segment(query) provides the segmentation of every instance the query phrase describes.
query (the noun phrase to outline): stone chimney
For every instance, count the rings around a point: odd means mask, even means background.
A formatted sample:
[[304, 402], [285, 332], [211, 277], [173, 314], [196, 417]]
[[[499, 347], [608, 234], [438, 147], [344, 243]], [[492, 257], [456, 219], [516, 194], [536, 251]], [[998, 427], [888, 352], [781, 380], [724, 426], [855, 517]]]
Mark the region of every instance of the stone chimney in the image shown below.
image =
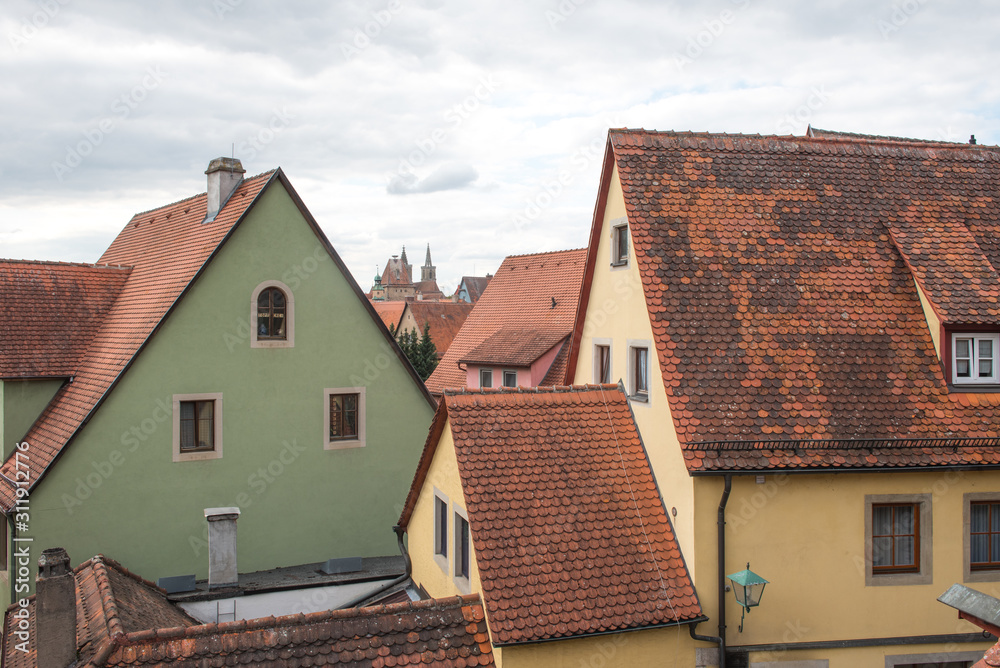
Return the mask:
[[245, 172], [239, 159], [221, 157], [211, 161], [206, 171], [207, 179], [207, 215], [203, 222], [207, 223], [213, 221], [218, 213], [228, 200], [236, 188], [242, 181]]
[[76, 600], [75, 581], [68, 554], [64, 548], [44, 549], [38, 563], [38, 574], [36, 582], [36, 617], [35, 621], [37, 664], [40, 668], [65, 668], [77, 660], [76, 629]]
[[209, 534], [208, 538], [209, 558], [209, 589], [228, 587], [235, 587], [238, 583], [237, 554], [237, 520], [240, 514], [240, 509], [236, 507], [207, 508], [203, 511], [208, 522]]

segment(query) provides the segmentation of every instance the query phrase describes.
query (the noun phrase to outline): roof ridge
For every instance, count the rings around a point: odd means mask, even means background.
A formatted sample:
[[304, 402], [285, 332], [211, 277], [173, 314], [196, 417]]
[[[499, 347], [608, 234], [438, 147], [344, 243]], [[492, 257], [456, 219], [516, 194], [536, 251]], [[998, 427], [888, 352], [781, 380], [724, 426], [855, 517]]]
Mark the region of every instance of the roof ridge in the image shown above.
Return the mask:
[[[133, 215], [129, 222], [140, 216], [176, 206], [185, 202], [207, 195], [207, 191], [203, 191], [164, 205], [159, 206], [148, 210], [137, 212]], [[237, 187], [237, 189], [247, 183], [265, 176], [269, 176], [276, 172], [279, 168], [275, 168], [253, 176], [242, 179]]]
[[606, 383], [608, 384], [585, 384], [520, 387], [513, 388], [509, 387], [477, 388], [446, 388], [441, 391], [444, 396], [506, 394], [551, 394], [580, 393], [599, 390], [619, 390], [618, 384]]
[[132, 266], [124, 265], [114, 265], [103, 263], [70, 262], [66, 261], [34, 260], [30, 260], [9, 258], [0, 258], [0, 264], [23, 264], [45, 266], [60, 266], [86, 268], [116, 270], [129, 270]]
[[98, 589], [107, 627], [107, 637], [115, 639], [125, 635], [125, 630], [121, 620], [115, 596], [108, 573], [108, 566], [104, 563], [103, 556], [99, 554], [86, 561], [94, 573], [94, 578]]
[[[557, 254], [564, 253], [568, 253], [580, 251], [587, 251], [586, 247], [582, 248], [576, 248], [542, 252], [522, 254], [520, 255], [510, 255], [504, 259], [523, 258]], [[471, 278], [488, 278], [486, 277], [468, 277]]]
[[140, 644], [181, 637], [192, 638], [215, 633], [234, 633], [279, 627], [298, 626], [329, 621], [367, 618], [384, 615], [394, 615], [410, 611], [435, 610], [444, 610], [474, 604], [481, 604], [479, 593], [435, 599], [428, 599], [354, 608], [327, 610], [278, 616], [270, 616], [216, 623], [206, 623], [193, 626], [143, 630], [125, 634], [118, 639], [116, 644], [120, 646]]

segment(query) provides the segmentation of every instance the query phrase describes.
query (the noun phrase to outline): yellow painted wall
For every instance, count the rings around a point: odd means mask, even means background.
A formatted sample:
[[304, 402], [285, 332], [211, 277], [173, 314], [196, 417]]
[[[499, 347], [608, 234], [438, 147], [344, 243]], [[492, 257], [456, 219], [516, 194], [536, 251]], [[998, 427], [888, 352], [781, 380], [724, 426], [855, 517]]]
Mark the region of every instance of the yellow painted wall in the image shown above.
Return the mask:
[[[1000, 499], [1000, 472], [989, 471], [766, 475], [763, 484], [757, 484], [754, 476], [734, 476], [727, 512], [726, 574], [742, 570], [749, 560], [751, 569], [769, 581], [760, 606], [748, 613], [743, 633], [739, 633], [740, 609], [731, 593], [727, 595], [728, 645], [742, 645], [978, 632], [974, 625], [957, 619], [956, 611], [935, 600], [953, 584], [964, 580], [963, 522], [964, 494], [972, 492], [995, 492]], [[919, 585], [865, 586], [865, 496], [873, 494], [931, 494], [932, 583]], [[722, 477], [695, 478], [697, 566], [700, 577], [696, 582], [704, 613], [713, 620], [699, 627], [701, 634], [717, 633], [716, 514], [723, 487]], [[926, 646], [907, 646], [864, 648], [850, 651], [795, 653], [794, 658], [831, 658], [830, 666], [883, 666], [882, 655], [931, 652]], [[1000, 598], [1000, 573], [994, 582], [968, 582], [967, 586]], [[953, 645], [951, 651], [985, 650], [990, 643]]]
[[677, 513], [671, 520], [693, 578], [695, 574], [693, 484], [684, 463], [663, 384], [653, 340], [653, 335], [639, 273], [630, 241], [629, 262], [626, 267], [611, 267], [611, 231], [609, 221], [626, 217], [624, 200], [616, 166], [613, 171], [598, 249], [590, 298], [586, 315], [574, 383], [594, 383], [594, 339], [612, 339], [612, 383], [622, 379], [627, 384], [627, 356], [629, 340], [650, 341], [650, 390], [648, 402], [632, 402], [632, 408], [656, 478], [668, 510], [676, 507]]
[[[407, 543], [412, 565], [412, 580], [426, 590], [431, 597], [438, 598], [468, 593], [459, 589], [451, 574], [454, 568], [454, 507], [467, 510], [459, 475], [452, 432], [447, 421], [407, 528]], [[443, 569], [434, 558], [434, 487], [447, 497], [449, 505], [448, 522], [449, 549], [447, 570]], [[470, 555], [470, 593], [481, 592], [481, 585], [473, 545], [473, 549]]]
[[576, 639], [507, 647], [503, 649], [503, 668], [633, 668], [643, 666], [655, 666], [659, 668], [689, 668], [695, 665], [694, 641], [690, 637], [687, 625]]

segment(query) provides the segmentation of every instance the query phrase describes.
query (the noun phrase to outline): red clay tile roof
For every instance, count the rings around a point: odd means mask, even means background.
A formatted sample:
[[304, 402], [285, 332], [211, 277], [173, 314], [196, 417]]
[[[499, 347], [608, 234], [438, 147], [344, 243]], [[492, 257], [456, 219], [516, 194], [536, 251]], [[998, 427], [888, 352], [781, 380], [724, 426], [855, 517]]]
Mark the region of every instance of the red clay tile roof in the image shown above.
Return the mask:
[[[200, 625], [166, 600], [163, 591], [131, 574], [112, 561], [97, 557], [74, 570], [77, 582], [79, 666], [198, 666], [261, 665], [292, 667], [323, 665], [378, 666], [432, 665], [457, 668], [494, 665], [483, 609], [478, 595], [393, 604], [366, 608], [331, 611]], [[15, 651], [11, 637], [14, 606], [9, 607], [6, 622], [5, 666], [35, 668], [34, 631], [30, 654]]]
[[[475, 304], [482, 295], [493, 276], [480, 277], [474, 276], [463, 276], [459, 284], [459, 290], [464, 283], [471, 302]], [[457, 288], [456, 293], [459, 292]]]
[[[466, 386], [466, 370], [459, 366], [459, 360], [502, 327], [560, 330], [567, 334], [571, 332], [578, 303], [587, 249], [572, 250], [507, 257], [499, 268], [434, 372], [425, 383], [432, 392], [440, 392], [446, 388], [460, 388]], [[563, 376], [556, 384], [566, 382]]]
[[401, 526], [407, 526], [446, 421], [451, 426], [489, 625], [496, 646], [679, 623], [701, 617], [700, 607], [626, 399], [619, 387], [609, 385], [531, 390], [484, 390], [460, 393], [444, 392], [400, 521]]
[[[1000, 264], [1000, 149], [978, 146], [853, 138], [794, 138], [614, 130], [609, 133], [610, 156], [620, 173], [635, 254], [653, 330], [664, 384], [679, 437], [686, 448], [698, 450], [698, 442], [758, 442], [768, 441], [927, 438], [1000, 438], [1000, 395], [949, 392], [913, 282], [915, 274], [940, 313], [956, 321], [1000, 323], [996, 308], [997, 268]], [[771, 465], [812, 465], [810, 456], [791, 455], [771, 460]], [[925, 459], [919, 448], [900, 447], [901, 458], [915, 464]], [[701, 455], [687, 461], [694, 472], [712, 457]], [[817, 448], [832, 463], [838, 463], [825, 447]], [[860, 447], [858, 457], [871, 459]]]
[[[77, 364], [73, 382], [64, 385], [24, 439], [30, 443], [30, 479], [34, 486], [65, 444], [70, 440], [198, 272], [236, 225], [261, 191], [279, 172], [269, 172], [246, 180], [238, 187], [213, 222], [204, 224], [207, 195], [203, 194], [157, 209], [135, 215], [99, 260], [98, 264], [129, 266], [131, 270], [114, 303], [100, 319], [100, 325], [93, 333], [86, 357]], [[11, 456], [0, 469], [6, 479], [0, 479], [0, 507], [9, 508], [15, 499], [14, 489], [7, 479], [15, 479], [14, 462]]]
[[395, 331], [398, 327], [407, 302], [403, 301], [371, 301], [370, 303], [387, 328], [391, 325]]
[[995, 668], [1000, 666], [1000, 641], [986, 652], [983, 658], [972, 666], [972, 668]]
[[506, 326], [498, 330], [473, 349], [463, 355], [459, 362], [465, 364], [500, 364], [518, 367], [529, 367], [542, 356], [567, 338], [568, 333], [562, 329], [521, 328]]
[[381, 277], [381, 286], [386, 287], [392, 285], [411, 285], [412, 281], [405, 263], [401, 258], [393, 257], [388, 260], [385, 268]]
[[[132, 573], [115, 561], [99, 555], [75, 567], [73, 571], [76, 585], [77, 615], [77, 644], [80, 657], [79, 666], [95, 660], [100, 663], [121, 636], [153, 628], [179, 628], [195, 626], [200, 623], [166, 600], [164, 591], [152, 583]], [[12, 635], [19, 621], [10, 615], [19, 608], [16, 603], [8, 607], [5, 619], [4, 666], [10, 668], [35, 667], [36, 661], [35, 596], [29, 597], [29, 653], [18, 651], [15, 646], [18, 641]]]
[[129, 275], [129, 268], [65, 263], [0, 260], [0, 347], [0, 378], [70, 377], [74, 375], [94, 334], [99, 329]]
[[429, 324], [429, 335], [436, 348], [439, 359], [444, 355], [471, 312], [474, 305], [462, 302], [425, 302], [420, 300], [406, 303], [411, 314], [420, 325], [418, 334], [422, 334], [424, 324]]

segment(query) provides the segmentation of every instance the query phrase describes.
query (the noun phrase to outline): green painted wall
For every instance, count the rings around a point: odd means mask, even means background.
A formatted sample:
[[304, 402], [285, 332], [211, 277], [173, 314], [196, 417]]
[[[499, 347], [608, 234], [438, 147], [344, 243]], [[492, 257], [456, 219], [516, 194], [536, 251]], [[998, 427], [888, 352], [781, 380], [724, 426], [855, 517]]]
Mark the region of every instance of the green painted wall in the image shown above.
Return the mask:
[[16, 442], [23, 437], [63, 384], [63, 379], [39, 379], [35, 380], [10, 380], [0, 381], [0, 441], [3, 445], [3, 459], [7, 458], [13, 450]]
[[[434, 411], [388, 345], [365, 309], [279, 182], [268, 190], [99, 410], [32, 495], [32, 532], [35, 552], [54, 545], [66, 547], [74, 564], [101, 552], [148, 579], [190, 573], [207, 578], [207, 528], [203, 508], [239, 505], [238, 561], [241, 572], [319, 561], [334, 557], [398, 554], [392, 527], [400, 513]], [[175, 393], [223, 392], [223, 458], [214, 461], [172, 462], [171, 396]], [[295, 303], [295, 347], [290, 349], [250, 349], [248, 325], [252, 292], [262, 281], [280, 279], [292, 289]], [[361, 385], [367, 388], [367, 447], [354, 449], [323, 450], [324, 388]]]

